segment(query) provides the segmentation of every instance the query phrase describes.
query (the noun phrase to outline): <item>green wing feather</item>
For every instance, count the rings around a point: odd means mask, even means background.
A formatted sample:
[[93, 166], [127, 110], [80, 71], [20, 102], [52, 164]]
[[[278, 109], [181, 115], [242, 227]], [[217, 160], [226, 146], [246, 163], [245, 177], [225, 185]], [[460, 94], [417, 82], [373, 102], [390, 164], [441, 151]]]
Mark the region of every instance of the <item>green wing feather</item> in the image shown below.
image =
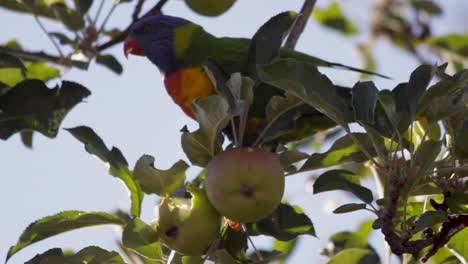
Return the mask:
[[[202, 27], [194, 24], [189, 24], [189, 30], [184, 31], [184, 33], [176, 32], [178, 34], [186, 34], [186, 36], [181, 37], [179, 41], [188, 41], [189, 43], [182, 53], [177, 55], [177, 64], [183, 68], [200, 66], [206, 58], [212, 58], [218, 61], [228, 73], [241, 72], [246, 73], [246, 67], [251, 40], [244, 38], [227, 38], [229, 37], [218, 38], [205, 31]], [[338, 68], [388, 78], [388, 77], [380, 74], [349, 66], [339, 63], [331, 62], [284, 47], [280, 51], [280, 58], [293, 58], [298, 60], [307, 62], [319, 67], [325, 67]]]

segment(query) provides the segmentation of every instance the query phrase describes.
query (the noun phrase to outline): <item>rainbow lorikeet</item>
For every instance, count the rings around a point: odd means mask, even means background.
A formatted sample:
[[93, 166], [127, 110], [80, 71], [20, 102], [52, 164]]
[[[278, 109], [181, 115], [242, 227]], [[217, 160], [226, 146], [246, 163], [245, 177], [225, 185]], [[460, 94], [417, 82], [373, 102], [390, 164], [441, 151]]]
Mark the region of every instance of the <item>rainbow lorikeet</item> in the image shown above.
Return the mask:
[[[197, 98], [201, 99], [217, 92], [201, 64], [208, 58], [213, 58], [219, 63], [227, 74], [238, 72], [245, 73], [251, 39], [242, 38], [218, 38], [207, 32], [200, 26], [182, 18], [164, 15], [143, 18], [134, 25], [124, 45], [125, 55], [132, 54], [145, 56], [155, 64], [164, 76], [165, 87], [172, 98], [183, 110], [189, 116], [195, 119], [190, 103]], [[375, 74], [370, 72], [337, 63], [333, 63], [286, 48], [280, 48], [280, 58], [292, 58], [308, 62], [317, 66], [334, 67], [365, 73]]]

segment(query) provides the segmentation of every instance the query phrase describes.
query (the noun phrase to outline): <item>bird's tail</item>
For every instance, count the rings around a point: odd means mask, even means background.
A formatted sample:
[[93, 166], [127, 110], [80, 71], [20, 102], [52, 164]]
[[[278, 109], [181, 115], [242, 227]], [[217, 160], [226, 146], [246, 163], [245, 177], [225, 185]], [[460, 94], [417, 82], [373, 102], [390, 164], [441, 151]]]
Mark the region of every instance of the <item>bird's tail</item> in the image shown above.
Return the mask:
[[363, 69], [361, 69], [350, 66], [345, 65], [340, 63], [328, 62], [328, 67], [340, 69], [344, 69], [352, 71], [370, 75], [374, 75], [387, 79], [391, 79], [390, 77], [385, 75], [370, 71]]

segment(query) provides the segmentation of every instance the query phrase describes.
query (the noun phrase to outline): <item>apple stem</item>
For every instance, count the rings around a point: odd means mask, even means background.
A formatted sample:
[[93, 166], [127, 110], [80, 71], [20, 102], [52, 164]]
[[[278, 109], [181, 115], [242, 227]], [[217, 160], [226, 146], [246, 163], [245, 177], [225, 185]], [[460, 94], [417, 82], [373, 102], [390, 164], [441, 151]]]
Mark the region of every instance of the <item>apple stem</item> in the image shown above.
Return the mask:
[[247, 235], [248, 240], [252, 246], [253, 250], [254, 248], [255, 253], [260, 261], [263, 261], [264, 260], [262, 254], [258, 250], [253, 242], [253, 241], [250, 237], [248, 233], [248, 231], [245, 225], [246, 224], [242, 224], [242, 228], [243, 230]]
[[239, 141], [237, 133], [237, 129], [236, 128], [234, 118], [231, 118], [230, 121], [233, 135], [234, 141], [235, 146], [239, 147]]

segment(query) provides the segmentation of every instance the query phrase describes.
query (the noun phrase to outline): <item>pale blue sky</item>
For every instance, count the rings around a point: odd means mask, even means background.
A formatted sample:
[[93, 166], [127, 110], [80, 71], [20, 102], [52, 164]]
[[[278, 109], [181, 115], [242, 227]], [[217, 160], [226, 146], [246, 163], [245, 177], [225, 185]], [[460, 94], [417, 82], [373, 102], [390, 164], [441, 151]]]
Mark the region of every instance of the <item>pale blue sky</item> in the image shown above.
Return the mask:
[[[0, 142], [0, 157], [3, 181], [0, 185], [0, 204], [3, 210], [0, 228], [0, 262], [4, 259], [8, 248], [16, 242], [23, 229], [36, 219], [66, 210], [101, 211], [111, 211], [118, 208], [129, 209], [128, 194], [119, 180], [108, 175], [106, 166], [85, 151], [82, 144], [62, 129], [57, 138], [52, 140], [38, 134], [34, 139], [34, 151], [24, 148], [17, 135], [4, 142]], [[166, 169], [180, 158], [187, 160], [180, 146], [180, 129], [187, 124], [191, 130], [197, 127], [196, 123], [185, 116], [166, 93], [162, 83], [162, 78], [154, 66], [144, 58], [132, 56], [126, 61], [120, 44], [107, 51], [115, 55], [124, 66], [124, 74], [118, 76], [100, 66], [92, 64], [89, 71], [63, 70], [63, 79], [79, 82], [91, 90], [92, 94], [86, 101], [72, 110], [63, 123], [64, 128], [86, 125], [92, 127], [103, 139], [108, 146], [118, 146], [132, 167], [141, 154], [152, 154], [156, 159], [155, 166]], [[304, 236], [289, 263], [325, 263], [318, 255], [319, 248], [326, 246], [330, 234], [340, 231], [355, 229], [361, 220], [373, 218], [369, 212], [359, 212], [346, 215], [334, 215], [323, 210], [324, 206], [335, 196], [342, 205], [349, 197], [337, 192], [327, 194], [313, 195], [305, 190], [307, 175], [287, 177], [287, 191], [284, 197], [291, 203], [302, 206], [315, 225], [319, 239]], [[303, 0], [240, 0], [224, 15], [214, 18], [201, 17], [190, 11], [181, 0], [170, 0], [163, 10], [167, 14], [181, 16], [203, 25], [206, 30], [218, 36], [230, 36], [249, 37], [270, 17], [284, 10], [300, 10]], [[367, 34], [349, 38], [325, 29], [311, 19], [296, 49], [330, 60], [359, 67], [359, 57], [353, 45], [366, 40]], [[89, 245], [96, 245], [109, 250], [116, 250], [116, 240], [120, 234], [108, 226], [99, 226], [71, 232], [39, 242], [21, 251], [11, 259], [10, 263], [22, 263], [37, 254], [54, 247], [69, 248], [77, 251]], [[28, 49], [54, 51], [52, 46], [31, 17], [5, 11], [0, 9], [0, 44], [15, 37]], [[380, 40], [375, 51], [379, 66], [379, 72], [389, 75], [395, 80], [375, 80], [380, 88], [393, 88], [397, 82], [406, 81], [411, 70], [417, 66], [416, 61], [408, 54], [391, 46], [384, 40]], [[468, 28], [465, 17], [468, 6], [468, 2], [457, 0], [444, 0], [448, 13], [437, 20], [436, 32], [441, 33], [453, 31], [466, 32]], [[340, 1], [344, 10], [356, 25], [365, 26], [369, 21], [371, 0]], [[351, 86], [360, 78], [357, 74], [344, 71], [324, 70], [335, 83]], [[133, 5], [126, 4], [119, 8], [111, 19], [109, 25], [127, 26]], [[145, 199], [143, 207], [143, 219], [149, 222], [154, 219], [153, 208], [157, 198], [151, 195]], [[382, 255], [382, 236], [375, 231], [372, 241]], [[45, 22], [50, 31], [62, 30], [61, 26]], [[256, 239], [260, 247], [269, 245], [269, 239]], [[331, 1], [319, 0], [317, 6], [325, 6]], [[194, 174], [198, 169], [192, 168], [189, 175]]]

